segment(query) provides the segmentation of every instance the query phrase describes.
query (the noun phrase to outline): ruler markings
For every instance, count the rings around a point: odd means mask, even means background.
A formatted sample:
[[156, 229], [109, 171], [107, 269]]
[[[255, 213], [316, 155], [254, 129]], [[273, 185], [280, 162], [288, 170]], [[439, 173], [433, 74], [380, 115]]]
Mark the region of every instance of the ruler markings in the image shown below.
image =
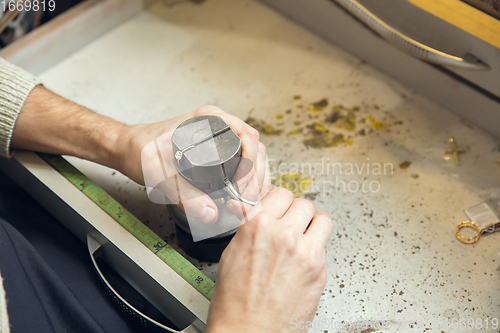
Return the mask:
[[94, 183], [61, 156], [45, 154], [38, 154], [43, 159], [109, 215], [123, 227], [133, 235], [192, 286], [208, 299], [210, 300], [214, 291], [215, 283], [202, 273], [192, 264], [151, 230], [146, 226], [102, 189]]

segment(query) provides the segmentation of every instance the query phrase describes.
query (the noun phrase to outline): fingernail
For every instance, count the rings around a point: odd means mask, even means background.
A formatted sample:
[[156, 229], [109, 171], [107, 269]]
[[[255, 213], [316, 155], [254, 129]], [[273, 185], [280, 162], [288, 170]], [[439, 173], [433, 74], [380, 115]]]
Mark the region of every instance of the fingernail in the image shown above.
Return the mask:
[[207, 224], [211, 224], [215, 222], [214, 219], [216, 215], [216, 213], [214, 209], [210, 207], [207, 206], [203, 208], [199, 215], [197, 219]]
[[239, 185], [239, 192], [242, 193], [247, 186], [247, 183], [243, 183], [240, 187]]

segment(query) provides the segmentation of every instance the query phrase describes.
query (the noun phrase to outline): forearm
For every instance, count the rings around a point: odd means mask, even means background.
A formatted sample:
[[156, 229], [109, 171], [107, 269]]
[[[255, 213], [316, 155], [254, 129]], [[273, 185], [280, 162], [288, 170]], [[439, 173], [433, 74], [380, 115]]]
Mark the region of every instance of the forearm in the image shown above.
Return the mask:
[[110, 118], [100, 115], [62, 97], [41, 86], [36, 86], [29, 94], [17, 119], [11, 142], [11, 148], [31, 150], [55, 154], [70, 155], [85, 159], [114, 168], [119, 169], [118, 147], [117, 142], [120, 133], [126, 125]]

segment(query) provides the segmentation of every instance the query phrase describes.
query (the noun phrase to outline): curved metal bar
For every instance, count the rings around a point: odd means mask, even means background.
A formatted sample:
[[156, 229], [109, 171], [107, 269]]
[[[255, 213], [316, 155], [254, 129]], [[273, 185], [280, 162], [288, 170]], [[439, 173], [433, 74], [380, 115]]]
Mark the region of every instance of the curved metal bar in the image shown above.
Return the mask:
[[246, 199], [240, 195], [233, 185], [232, 182], [227, 179], [225, 179], [224, 182], [226, 186], [225, 189], [228, 194], [234, 199], [250, 205], [254, 206], [258, 204], [258, 202], [251, 201]]
[[390, 26], [376, 16], [356, 0], [334, 0], [348, 11], [393, 45], [406, 53], [418, 58], [438, 65], [447, 66], [464, 69], [483, 70], [489, 70], [490, 66], [475, 56], [469, 53], [465, 57], [461, 58], [435, 49], [423, 44], [408, 37]]
[[107, 280], [97, 264], [96, 259], [97, 253], [99, 249], [103, 249], [102, 244], [89, 234], [87, 234], [87, 244], [90, 256], [95, 269], [100, 277], [106, 288], [113, 296], [118, 303], [132, 316], [144, 324], [145, 331], [146, 330], [157, 332], [157, 331], [175, 333], [191, 333], [200, 332], [192, 325], [191, 325], [181, 331], [177, 331], [162, 324], [147, 316], [138, 310], [125, 300], [111, 285]]

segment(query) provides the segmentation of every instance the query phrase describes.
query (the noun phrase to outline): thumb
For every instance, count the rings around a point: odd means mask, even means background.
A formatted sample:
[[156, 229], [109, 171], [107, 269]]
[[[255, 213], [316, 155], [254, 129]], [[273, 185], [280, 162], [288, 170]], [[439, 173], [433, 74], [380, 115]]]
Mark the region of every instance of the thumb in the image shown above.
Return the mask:
[[[188, 183], [185, 179], [178, 175], [174, 175], [176, 184], [175, 189], [175, 193], [169, 193], [167, 197], [175, 196], [172, 201], [176, 203], [189, 216], [206, 224], [212, 224], [216, 222], [218, 218], [218, 210], [216, 205], [213, 201], [207, 194]], [[174, 188], [170, 187], [173, 191]]]

